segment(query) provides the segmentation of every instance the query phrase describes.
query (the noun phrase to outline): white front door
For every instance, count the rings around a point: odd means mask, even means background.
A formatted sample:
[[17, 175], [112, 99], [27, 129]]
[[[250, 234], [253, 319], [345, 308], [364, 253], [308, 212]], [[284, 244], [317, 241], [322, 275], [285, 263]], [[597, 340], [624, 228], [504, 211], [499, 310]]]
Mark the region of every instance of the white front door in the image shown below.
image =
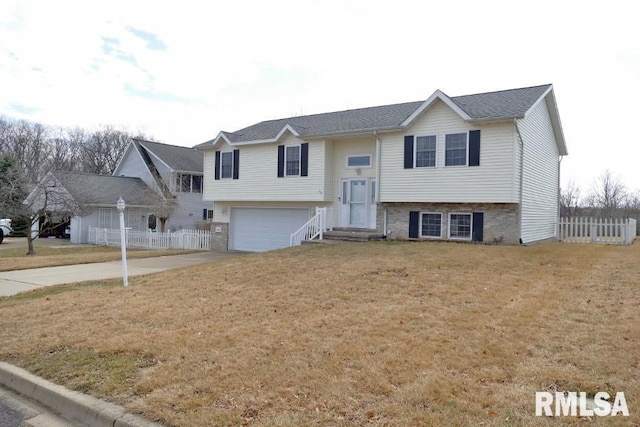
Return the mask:
[[[340, 227], [367, 228], [371, 228], [371, 211], [373, 191], [372, 184], [374, 181], [368, 178], [351, 178], [341, 180]], [[375, 222], [375, 213], [373, 219]], [[376, 228], [374, 223], [373, 228]]]

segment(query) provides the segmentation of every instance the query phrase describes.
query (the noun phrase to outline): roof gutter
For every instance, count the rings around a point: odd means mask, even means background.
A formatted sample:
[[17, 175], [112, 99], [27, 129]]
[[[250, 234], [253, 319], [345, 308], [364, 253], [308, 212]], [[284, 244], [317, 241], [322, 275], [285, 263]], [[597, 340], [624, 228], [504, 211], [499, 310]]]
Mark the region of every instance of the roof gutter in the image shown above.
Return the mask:
[[521, 119], [525, 118], [523, 114], [515, 116], [507, 116], [488, 118], [475, 118], [466, 120], [466, 122], [471, 123], [496, 123], [509, 121], [514, 120]]

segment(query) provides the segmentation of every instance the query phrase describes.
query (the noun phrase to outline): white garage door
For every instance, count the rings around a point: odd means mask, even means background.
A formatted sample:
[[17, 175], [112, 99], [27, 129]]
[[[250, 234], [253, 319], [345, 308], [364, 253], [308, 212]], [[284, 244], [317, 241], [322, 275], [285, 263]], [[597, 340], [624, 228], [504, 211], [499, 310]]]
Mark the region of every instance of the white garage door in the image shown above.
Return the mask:
[[309, 220], [309, 209], [251, 208], [231, 208], [229, 248], [234, 250], [251, 251], [263, 251], [288, 247], [290, 242], [290, 235], [297, 230]]

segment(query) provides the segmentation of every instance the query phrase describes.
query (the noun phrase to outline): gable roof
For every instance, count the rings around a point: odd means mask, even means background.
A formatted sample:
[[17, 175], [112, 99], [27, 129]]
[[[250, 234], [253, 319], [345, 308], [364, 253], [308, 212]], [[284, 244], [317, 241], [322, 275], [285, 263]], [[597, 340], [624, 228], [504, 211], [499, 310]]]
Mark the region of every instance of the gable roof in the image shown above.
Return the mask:
[[103, 205], [114, 206], [120, 197], [130, 206], [148, 206], [153, 205], [157, 194], [143, 181], [139, 178], [92, 174], [88, 173], [55, 171], [50, 173], [65, 189], [77, 203], [85, 205]]
[[179, 146], [144, 140], [133, 138], [132, 143], [142, 147], [154, 155], [170, 168], [175, 171], [203, 173], [203, 153], [193, 148]]
[[[427, 100], [311, 115], [264, 121], [233, 132], [220, 132], [216, 138], [199, 145], [195, 148], [210, 147], [223, 140], [232, 145], [276, 142], [286, 130], [303, 138], [353, 134], [377, 131], [405, 129], [437, 100], [443, 101], [465, 120], [472, 122], [480, 122], [521, 118], [546, 95], [552, 92], [552, 84], [453, 97], [448, 96], [438, 89]], [[554, 122], [554, 126], [560, 124], [559, 119]], [[563, 135], [560, 129], [555, 135]], [[563, 136], [559, 144], [564, 146]]]

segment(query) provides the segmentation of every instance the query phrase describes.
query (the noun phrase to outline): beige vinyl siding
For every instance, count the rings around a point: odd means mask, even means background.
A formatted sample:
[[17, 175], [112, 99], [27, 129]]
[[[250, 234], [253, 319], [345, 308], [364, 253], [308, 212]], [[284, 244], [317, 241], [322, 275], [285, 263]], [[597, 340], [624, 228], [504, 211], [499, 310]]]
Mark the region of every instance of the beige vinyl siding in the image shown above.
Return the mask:
[[[467, 123], [456, 113], [441, 101], [437, 101], [416, 123], [402, 133], [385, 134], [382, 138], [382, 153], [383, 165], [380, 178], [381, 184], [380, 202], [453, 202], [457, 203], [478, 202], [501, 203], [517, 203], [514, 175], [514, 141], [513, 125], [511, 121], [487, 125], [476, 125]], [[480, 166], [445, 166], [445, 134], [466, 132], [477, 129], [481, 130]], [[424, 136], [429, 135], [437, 135], [436, 167], [404, 169], [404, 135]]]
[[[205, 151], [204, 167], [206, 179], [204, 190], [204, 200], [212, 201], [325, 201], [325, 141], [309, 141], [308, 170], [308, 177], [295, 176], [277, 177], [278, 161], [278, 145], [293, 145], [307, 142], [289, 134], [277, 143], [231, 146], [223, 142], [214, 149], [209, 149]], [[228, 151], [239, 148], [239, 180], [225, 179], [215, 180], [215, 150]]]
[[[375, 137], [359, 137], [335, 140], [333, 142], [333, 159], [332, 157], [334, 171], [332, 184], [334, 192], [332, 216], [333, 220], [333, 224], [339, 224], [339, 218], [341, 205], [339, 199], [342, 193], [341, 184], [343, 178], [355, 178], [359, 177], [372, 179], [376, 176], [375, 172], [376, 158], [376, 146]], [[356, 168], [347, 166], [347, 157], [351, 155], [371, 155], [371, 167], [366, 167]]]
[[249, 202], [236, 201], [234, 202], [216, 202], [214, 209], [214, 222], [230, 222], [231, 208], [266, 208], [289, 209], [308, 209], [310, 217], [315, 213], [315, 207], [321, 207], [327, 205], [322, 203], [296, 202]]
[[325, 197], [325, 201], [336, 201], [340, 194], [335, 191], [337, 190], [334, 186], [333, 178], [335, 169], [334, 164], [334, 142], [331, 140], [325, 140], [324, 145], [325, 152], [324, 159], [325, 167], [324, 171], [325, 173], [324, 177]]
[[522, 212], [522, 230], [521, 237], [524, 243], [528, 243], [555, 237], [558, 211], [558, 195], [559, 153], [553, 131], [548, 109], [546, 103], [542, 100], [527, 117], [519, 122], [519, 128], [524, 142]]

